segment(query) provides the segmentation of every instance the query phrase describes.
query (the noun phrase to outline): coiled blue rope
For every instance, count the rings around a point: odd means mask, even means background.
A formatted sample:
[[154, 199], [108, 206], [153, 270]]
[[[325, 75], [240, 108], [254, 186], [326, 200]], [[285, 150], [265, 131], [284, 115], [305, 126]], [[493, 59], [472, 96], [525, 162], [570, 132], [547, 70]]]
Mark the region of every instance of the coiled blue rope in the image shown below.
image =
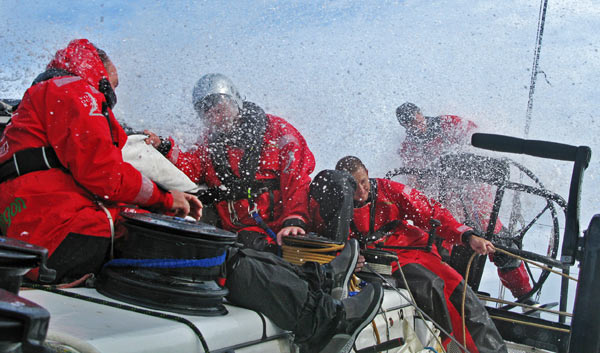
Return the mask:
[[178, 268], [201, 267], [205, 268], [218, 266], [224, 263], [226, 258], [226, 254], [225, 252], [221, 255], [216, 257], [200, 259], [128, 259], [124, 258], [118, 259], [114, 259], [106, 263], [104, 266], [121, 267], [134, 267], [157, 268]]

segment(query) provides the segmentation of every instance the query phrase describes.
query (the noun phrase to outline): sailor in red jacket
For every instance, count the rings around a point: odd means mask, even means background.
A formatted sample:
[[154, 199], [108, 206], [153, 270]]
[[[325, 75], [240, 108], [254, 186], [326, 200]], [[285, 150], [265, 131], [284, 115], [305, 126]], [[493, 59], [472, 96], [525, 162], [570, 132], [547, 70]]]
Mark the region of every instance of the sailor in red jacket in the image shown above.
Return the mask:
[[[461, 275], [441, 260], [434, 243], [430, 251], [426, 251], [430, 220], [437, 219], [441, 223], [435, 233], [453, 244], [466, 243], [479, 254], [493, 253], [495, 249], [489, 241], [473, 235], [472, 229], [456, 221], [446, 209], [417, 190], [406, 187], [402, 184], [384, 179], [369, 179], [367, 169], [358, 158], [350, 156], [341, 159], [336, 166], [336, 171], [324, 171], [315, 177], [315, 184], [321, 183], [324, 178], [334, 182], [336, 178], [336, 172], [348, 175], [354, 185], [350, 189], [353, 194], [354, 208], [350, 223], [350, 236], [359, 239], [366, 239], [380, 232], [382, 237], [377, 241], [385, 246], [400, 247], [410, 246], [423, 247], [423, 250], [394, 249], [398, 256], [398, 263], [393, 265], [393, 275], [399, 278], [399, 283], [404, 283], [397, 269], [401, 266], [417, 305], [460, 342], [464, 342], [461, 317], [461, 301], [465, 283]], [[507, 352], [507, 348], [485, 309], [471, 289], [467, 287], [465, 308], [466, 330], [466, 347], [472, 352]], [[337, 201], [327, 204], [322, 201], [326, 199], [311, 189], [311, 193], [318, 204], [318, 211], [314, 213], [318, 223], [316, 229], [320, 230], [330, 219], [345, 218], [345, 209], [351, 207], [338, 194], [333, 196]], [[345, 188], [338, 182], [343, 176], [327, 189], [340, 190]], [[444, 345], [451, 341], [446, 338]]]
[[121, 203], [134, 204], [160, 211], [172, 211], [181, 217], [190, 214], [199, 219], [202, 206], [196, 197], [176, 191], [166, 192], [122, 159], [121, 150], [127, 139], [126, 134], [113, 115], [112, 108], [116, 102], [114, 90], [118, 83], [117, 71], [107, 55], [85, 39], [72, 40], [66, 48], [57, 52], [44, 73], [38, 76], [23, 98], [0, 140], [0, 226], [4, 235], [47, 248], [49, 253], [48, 267], [57, 270], [56, 281], [73, 278], [98, 270], [107, 256], [115, 230]]
[[[420, 108], [414, 104], [408, 102], [399, 106], [396, 111], [396, 115], [399, 122], [406, 130], [406, 137], [399, 152], [405, 166], [413, 168], [426, 169], [435, 168], [436, 163], [443, 154], [462, 152], [470, 142], [471, 135], [476, 131], [477, 125], [471, 121], [452, 115], [442, 115], [434, 117], [428, 117], [423, 115]], [[435, 197], [444, 202], [445, 207], [451, 210], [453, 215], [463, 222], [470, 221], [479, 231], [486, 231], [493, 204], [493, 190], [489, 185], [465, 182], [450, 187], [446, 180], [446, 190], [440, 190], [439, 178], [423, 176], [408, 179], [410, 185], [423, 191], [430, 197]], [[522, 261], [501, 254], [490, 257], [497, 267], [497, 271], [502, 284], [508, 288], [515, 298], [521, 298], [532, 290], [528, 275]], [[495, 234], [499, 234], [503, 229], [502, 223], [497, 219]], [[531, 298], [523, 301], [528, 304], [537, 304]], [[442, 192], [444, 197], [438, 197]], [[444, 242], [445, 248], [449, 243]]]
[[293, 126], [280, 117], [267, 114], [257, 105], [243, 100], [231, 80], [220, 74], [207, 74], [198, 81], [193, 92], [193, 102], [196, 111], [207, 127], [206, 135], [194, 151], [183, 152], [169, 139], [161, 139], [150, 131], [148, 141], [162, 152], [194, 182], [207, 185], [209, 189], [199, 196], [204, 204], [215, 204], [223, 228], [238, 233], [238, 240], [247, 246], [259, 250], [275, 251], [275, 233], [280, 245], [282, 235], [305, 234], [305, 228], [308, 218], [308, 190], [315, 164], [314, 158], [303, 137]]
[[[400, 147], [399, 152], [404, 165], [413, 168], [425, 169], [430, 168], [441, 155], [448, 153], [458, 152], [462, 147], [470, 142], [471, 135], [477, 129], [477, 125], [471, 121], [463, 119], [455, 115], [443, 115], [432, 117], [424, 116], [419, 107], [412, 103], [407, 102], [399, 106], [396, 111], [396, 115], [399, 122], [406, 130], [406, 136]], [[431, 180], [418, 179], [410, 182], [420, 190], [427, 192]]]

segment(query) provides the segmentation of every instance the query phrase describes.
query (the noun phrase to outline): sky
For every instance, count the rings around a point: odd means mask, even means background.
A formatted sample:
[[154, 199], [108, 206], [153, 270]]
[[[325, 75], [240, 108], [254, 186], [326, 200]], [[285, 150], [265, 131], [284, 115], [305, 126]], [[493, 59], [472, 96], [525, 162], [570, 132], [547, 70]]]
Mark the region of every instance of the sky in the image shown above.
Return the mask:
[[[366, 163], [372, 176], [384, 176], [386, 172], [401, 165], [396, 152], [405, 135], [394, 116], [395, 108], [406, 100], [420, 105], [426, 115], [455, 114], [474, 121], [481, 131], [523, 137], [540, 4], [536, 1], [512, 0], [350, 1], [303, 1], [249, 0], [230, 2], [200, 1], [59, 1], [1, 0], [0, 13], [7, 14], [0, 23], [0, 97], [19, 98], [58, 48], [64, 47], [71, 39], [85, 37], [106, 50], [119, 69], [120, 82], [116, 118], [139, 130], [148, 128], [162, 135], [172, 135], [184, 148], [192, 145], [202, 128], [191, 107], [191, 90], [197, 79], [205, 73], [220, 72], [230, 77], [247, 100], [257, 103], [269, 113], [284, 117], [302, 132], [315, 156], [318, 170], [333, 167], [338, 159], [346, 155], [356, 155]], [[600, 52], [600, 3], [589, 0], [549, 0], [528, 138], [592, 147], [593, 155], [583, 183], [581, 226], [583, 230], [598, 209], [600, 137]], [[548, 188], [566, 197], [573, 164], [512, 155], [515, 160], [531, 169]]]

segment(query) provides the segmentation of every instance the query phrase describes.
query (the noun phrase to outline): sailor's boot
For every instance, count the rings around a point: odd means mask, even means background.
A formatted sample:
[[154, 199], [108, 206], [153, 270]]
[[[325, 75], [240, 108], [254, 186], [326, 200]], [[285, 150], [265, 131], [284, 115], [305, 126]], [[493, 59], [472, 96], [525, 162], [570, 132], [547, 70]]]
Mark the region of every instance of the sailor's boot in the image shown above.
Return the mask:
[[378, 284], [371, 284], [362, 289], [358, 295], [342, 300], [343, 311], [339, 322], [332, 337], [324, 347], [320, 351], [320, 353], [346, 353], [350, 351], [358, 334], [374, 319], [381, 305], [383, 296], [383, 288]]
[[359, 257], [359, 243], [354, 239], [350, 239], [346, 244], [340, 254], [329, 263], [323, 265], [322, 268], [327, 278], [328, 285], [324, 286], [331, 288], [331, 296], [335, 299], [340, 300], [346, 298], [348, 295], [348, 284], [355, 268]]

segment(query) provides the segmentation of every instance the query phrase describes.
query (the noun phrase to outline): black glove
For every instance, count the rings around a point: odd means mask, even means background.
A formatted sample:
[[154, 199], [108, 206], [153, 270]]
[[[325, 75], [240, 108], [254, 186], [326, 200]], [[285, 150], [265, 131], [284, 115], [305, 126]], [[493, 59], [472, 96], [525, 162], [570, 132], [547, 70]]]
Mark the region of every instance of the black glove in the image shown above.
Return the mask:
[[[493, 254], [490, 258], [494, 263], [500, 270], [510, 270], [519, 267], [522, 261], [506, 254], [497, 252]], [[518, 247], [515, 243], [513, 239], [509, 237], [494, 237], [493, 242], [494, 242], [507, 248], [518, 249]]]
[[159, 152], [165, 156], [168, 154], [172, 147], [172, 146], [171, 142], [169, 138], [164, 138], [160, 137], [161, 142], [159, 146], [156, 148]]
[[470, 237], [475, 236], [481, 237], [481, 234], [478, 232], [474, 230], [467, 230], [469, 231], [465, 231], [461, 236], [461, 240], [464, 245], [469, 246]]

